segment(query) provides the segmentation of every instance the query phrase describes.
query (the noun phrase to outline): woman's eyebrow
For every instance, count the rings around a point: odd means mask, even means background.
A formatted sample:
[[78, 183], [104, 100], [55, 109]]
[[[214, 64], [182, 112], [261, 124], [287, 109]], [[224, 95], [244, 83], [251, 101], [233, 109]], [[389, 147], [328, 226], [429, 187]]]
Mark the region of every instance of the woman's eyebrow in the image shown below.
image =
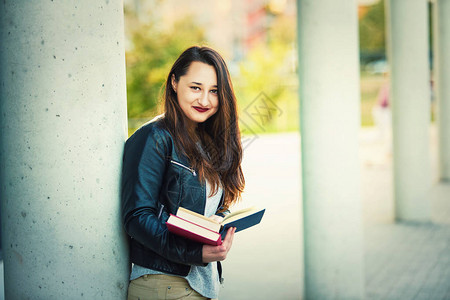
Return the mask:
[[[191, 82], [191, 84], [193, 84], [200, 85], [200, 86], [204, 84], [197, 82], [192, 81], [194, 82]], [[217, 88], [218, 86], [217, 85], [213, 85], [212, 87]]]

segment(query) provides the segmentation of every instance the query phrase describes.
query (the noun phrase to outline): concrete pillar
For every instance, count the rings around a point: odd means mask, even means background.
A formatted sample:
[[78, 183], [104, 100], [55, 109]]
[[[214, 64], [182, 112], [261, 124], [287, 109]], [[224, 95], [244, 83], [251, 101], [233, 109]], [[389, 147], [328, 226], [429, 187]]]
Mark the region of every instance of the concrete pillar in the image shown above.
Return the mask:
[[388, 56], [391, 68], [391, 96], [393, 123], [393, 149], [395, 213], [397, 220], [416, 221], [427, 221], [430, 217], [430, 204], [426, 197], [432, 183], [429, 130], [430, 118], [430, 85], [428, 23], [428, 0], [387, 0]]
[[5, 284], [6, 299], [125, 299], [129, 272], [126, 241], [120, 222], [120, 199], [119, 194], [122, 150], [127, 134], [123, 15], [122, 1], [49, 1], [3, 1], [0, 5], [1, 50], [0, 59], [0, 107], [1, 149], [0, 166]]
[[450, 50], [450, 1], [446, 0], [436, 0], [433, 5], [434, 27], [434, 68], [435, 94], [437, 101], [437, 121], [439, 140], [439, 178], [443, 181], [450, 182]]
[[360, 192], [358, 137], [360, 125], [360, 115], [357, 7], [356, 1], [340, 0], [298, 0], [299, 66], [301, 110], [301, 137], [303, 193], [305, 265], [305, 299], [362, 299], [364, 295], [364, 285], [362, 235], [362, 216]]

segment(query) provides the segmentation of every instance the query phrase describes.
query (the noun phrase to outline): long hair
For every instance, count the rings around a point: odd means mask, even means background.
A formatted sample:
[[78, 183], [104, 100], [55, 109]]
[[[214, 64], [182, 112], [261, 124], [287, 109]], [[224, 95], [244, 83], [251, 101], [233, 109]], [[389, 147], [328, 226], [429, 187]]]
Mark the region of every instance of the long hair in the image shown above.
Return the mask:
[[[241, 167], [242, 155], [242, 148], [238, 123], [236, 99], [228, 70], [225, 61], [216, 51], [208, 47], [199, 47], [195, 46], [185, 50], [175, 62], [168, 75], [165, 86], [164, 102], [165, 116], [165, 125], [174, 138], [177, 148], [187, 157], [193, 168], [197, 170], [201, 181], [205, 179], [212, 185], [211, 195], [216, 194], [220, 184], [222, 185], [224, 196], [223, 210], [240, 199], [245, 183]], [[201, 62], [214, 67], [217, 75], [218, 96], [219, 106], [217, 112], [204, 122], [197, 125], [197, 131], [198, 138], [189, 135], [185, 122], [184, 113], [179, 105], [176, 94], [171, 83], [173, 75], [177, 83], [182, 75], [186, 74], [193, 61]], [[201, 147], [197, 147], [196, 142], [200, 139]]]

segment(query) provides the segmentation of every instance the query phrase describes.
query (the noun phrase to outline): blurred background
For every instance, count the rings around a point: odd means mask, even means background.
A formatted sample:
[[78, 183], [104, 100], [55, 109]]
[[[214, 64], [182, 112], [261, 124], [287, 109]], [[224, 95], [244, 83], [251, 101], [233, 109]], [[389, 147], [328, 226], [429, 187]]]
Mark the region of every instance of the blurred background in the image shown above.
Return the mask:
[[[163, 83], [173, 62], [183, 50], [192, 45], [207, 45], [219, 51], [228, 64], [238, 101], [242, 134], [246, 138], [243, 166], [246, 182], [243, 206], [256, 205], [266, 207], [266, 214], [261, 225], [236, 235], [233, 249], [224, 265], [225, 282], [221, 292], [221, 299], [301, 299], [304, 292], [303, 230], [299, 120], [299, 91], [297, 41], [296, 0], [231, 0], [209, 1], [187, 0], [125, 0], [126, 54], [129, 134], [161, 111], [159, 107]], [[391, 116], [388, 96], [389, 68], [386, 57], [385, 2], [378, 0], [358, 0], [360, 63], [361, 132], [360, 137], [361, 187], [365, 241], [364, 259], [366, 267], [365, 276], [366, 299], [413, 299], [406, 291], [414, 278], [408, 278], [398, 249], [406, 248], [411, 253], [417, 253], [410, 248], [411, 240], [427, 240], [429, 235], [447, 238], [448, 230], [441, 235], [434, 232], [406, 232], [407, 228], [394, 228], [395, 220], [392, 180]], [[438, 256], [441, 250], [432, 241], [416, 248], [430, 256]], [[450, 278], [446, 266], [432, 271], [422, 269], [433, 278]], [[408, 292], [415, 293], [423, 287], [447, 289], [446, 284], [428, 283], [424, 281]], [[262, 122], [255, 122], [252, 116], [258, 115], [258, 104], [264, 103], [267, 116]], [[436, 171], [436, 136], [432, 130], [433, 167]], [[432, 99], [430, 117], [433, 122], [434, 104]], [[401, 297], [392, 296], [393, 289], [397, 291]], [[448, 214], [439, 219], [446, 222]], [[430, 31], [430, 46], [433, 37]]]
[[[262, 92], [281, 109], [283, 116], [279, 118], [272, 118], [263, 129], [258, 126], [250, 126], [253, 132], [290, 132], [299, 130], [299, 103], [297, 69], [299, 68], [296, 49], [296, 0], [234, 0], [208, 1], [188, 0], [184, 1], [166, 0], [125, 0], [126, 53], [129, 129], [131, 133], [141, 124], [159, 112], [160, 94], [162, 85], [173, 62], [182, 51], [192, 45], [208, 45], [219, 51], [227, 61], [232, 78], [240, 109], [244, 109]], [[375, 126], [374, 109], [378, 102], [383, 84], [387, 81], [388, 69], [386, 58], [385, 16], [384, 1], [374, 0], [358, 0], [360, 44], [361, 80], [361, 125], [365, 127]]]
[[[231, 0], [209, 1], [187, 0], [125, 0], [125, 13], [127, 84], [129, 134], [161, 111], [159, 107], [163, 82], [173, 62], [183, 50], [192, 45], [207, 45], [219, 51], [224, 57], [229, 67], [240, 109], [240, 124], [245, 148], [243, 166], [246, 182], [242, 206], [256, 205], [266, 207], [266, 214], [261, 225], [236, 235], [232, 250], [224, 264], [225, 283], [222, 287], [220, 299], [301, 299], [304, 294], [304, 245], [299, 120], [299, 89], [298, 70], [303, 67], [298, 63], [296, 0]], [[358, 0], [360, 77], [360, 106], [361, 126], [359, 142], [360, 157], [362, 217], [364, 225], [364, 285], [366, 299], [450, 299], [450, 258], [446, 251], [450, 235], [447, 225], [450, 221], [449, 205], [444, 202], [450, 189], [440, 186], [428, 195], [433, 207], [432, 223], [414, 227], [395, 222], [393, 182], [391, 116], [389, 97], [389, 67], [386, 56], [385, 0]], [[432, 156], [433, 182], [437, 182], [437, 147], [434, 115], [435, 107], [433, 83], [431, 79], [430, 144]], [[432, 16], [429, 12], [429, 43], [432, 50]], [[264, 119], [254, 120], [264, 114]]]

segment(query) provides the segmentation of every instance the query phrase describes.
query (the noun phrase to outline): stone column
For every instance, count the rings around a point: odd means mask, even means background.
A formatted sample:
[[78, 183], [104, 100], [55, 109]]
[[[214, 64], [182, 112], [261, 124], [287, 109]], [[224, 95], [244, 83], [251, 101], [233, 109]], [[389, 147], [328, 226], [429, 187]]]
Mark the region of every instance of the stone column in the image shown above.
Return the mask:
[[125, 299], [129, 272], [126, 241], [120, 222], [120, 187], [121, 157], [127, 133], [123, 14], [122, 1], [49, 1], [3, 1], [0, 5], [1, 50], [0, 57], [0, 109], [1, 147], [0, 168], [5, 285], [5, 299]]
[[435, 94], [437, 102], [437, 121], [439, 140], [439, 178], [443, 181], [450, 182], [450, 50], [450, 1], [446, 0], [436, 0], [433, 5], [434, 9], [433, 15], [434, 17], [434, 62], [433, 66], [435, 71], [434, 72]]
[[357, 6], [356, 1], [338, 0], [298, 0], [299, 63], [301, 112], [301, 137], [303, 193], [305, 265], [305, 299], [364, 299], [364, 286], [362, 232], [362, 216], [360, 190], [358, 139], [360, 124], [359, 67]]
[[395, 198], [396, 219], [408, 221], [427, 221], [430, 217], [430, 204], [426, 197], [431, 187], [431, 166], [429, 133], [430, 127], [430, 79], [428, 33], [428, 0], [386, 0], [387, 9], [388, 47], [388, 56], [391, 68], [391, 91], [390, 95], [392, 107], [393, 124], [394, 200]]

